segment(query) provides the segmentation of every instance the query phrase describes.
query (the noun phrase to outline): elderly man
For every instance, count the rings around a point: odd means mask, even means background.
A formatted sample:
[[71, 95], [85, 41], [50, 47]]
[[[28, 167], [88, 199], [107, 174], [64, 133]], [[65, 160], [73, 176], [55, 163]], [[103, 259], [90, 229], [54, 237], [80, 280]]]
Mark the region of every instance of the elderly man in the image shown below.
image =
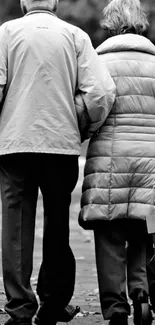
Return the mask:
[[33, 251], [36, 207], [39, 187], [43, 197], [44, 223], [42, 262], [38, 278], [37, 293], [39, 297], [40, 307], [35, 322], [40, 325], [45, 324], [53, 325], [62, 318], [63, 312], [73, 295], [75, 278], [75, 260], [69, 244], [69, 210], [72, 192], [78, 179], [78, 159], [81, 147], [81, 138], [75, 94], [79, 93], [85, 105], [88, 119], [87, 131], [91, 130], [95, 131], [103, 122], [111, 109], [115, 94], [115, 86], [108, 72], [100, 68], [100, 62], [87, 34], [80, 29], [61, 20], [55, 14], [59, 0], [21, 0], [21, 8], [25, 17], [4, 23], [0, 28], [0, 101], [1, 105], [0, 126], [0, 177], [2, 204], [2, 256], [4, 285], [7, 299], [5, 309], [10, 316], [6, 324], [30, 325], [38, 307], [37, 299], [30, 285], [30, 281], [33, 265]]

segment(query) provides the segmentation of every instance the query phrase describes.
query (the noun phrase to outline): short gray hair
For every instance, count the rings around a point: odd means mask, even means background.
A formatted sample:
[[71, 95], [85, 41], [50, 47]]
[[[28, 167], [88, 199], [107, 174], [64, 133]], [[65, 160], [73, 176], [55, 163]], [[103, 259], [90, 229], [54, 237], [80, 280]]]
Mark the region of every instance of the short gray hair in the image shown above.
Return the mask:
[[141, 5], [139, 0], [111, 0], [108, 5], [104, 8], [103, 13], [103, 19], [101, 22], [101, 27], [108, 30], [112, 35], [116, 35], [126, 33], [130, 33], [142, 34], [147, 28], [149, 24], [146, 15], [142, 9]]
[[30, 10], [32, 10], [36, 8], [45, 9], [45, 10], [48, 9], [53, 11], [54, 12], [56, 11], [58, 6], [59, 0], [20, 0], [20, 4], [22, 12], [25, 14]]

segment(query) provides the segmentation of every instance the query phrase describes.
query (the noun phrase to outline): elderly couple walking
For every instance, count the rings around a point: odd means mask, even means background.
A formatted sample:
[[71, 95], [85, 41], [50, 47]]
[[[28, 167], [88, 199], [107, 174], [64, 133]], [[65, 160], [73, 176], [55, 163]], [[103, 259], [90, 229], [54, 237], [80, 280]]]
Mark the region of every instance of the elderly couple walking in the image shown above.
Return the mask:
[[[154, 284], [155, 279], [146, 264], [147, 256], [153, 256], [153, 246], [151, 237], [147, 234], [146, 217], [153, 211], [155, 195], [154, 185], [155, 181], [155, 46], [143, 34], [149, 24], [138, 0], [111, 0], [103, 12], [102, 26], [110, 32], [110, 37], [95, 51], [87, 34], [80, 29], [63, 21], [55, 15], [59, 0], [20, 0], [24, 17], [4, 23], [0, 28], [0, 101], [1, 105], [0, 124], [0, 179], [2, 206], [2, 260], [4, 285], [7, 299], [5, 310], [10, 316], [6, 324], [32, 325], [32, 317], [36, 314], [34, 321], [39, 325], [54, 325], [59, 321], [70, 321], [78, 310], [69, 303], [74, 292], [75, 276], [75, 259], [69, 244], [69, 210], [72, 192], [78, 179], [78, 159], [81, 147], [81, 141], [90, 138], [85, 168], [79, 222], [82, 227], [94, 230], [96, 259], [101, 306], [104, 319], [110, 319], [110, 325], [127, 325], [130, 312], [128, 297], [133, 301], [135, 325], [151, 325], [152, 317], [148, 296], [150, 288], [150, 299], [155, 310]], [[38, 299], [32, 290], [30, 280], [33, 268], [33, 253], [36, 207], [39, 187], [43, 197], [44, 219], [42, 258], [38, 279], [37, 291]]]

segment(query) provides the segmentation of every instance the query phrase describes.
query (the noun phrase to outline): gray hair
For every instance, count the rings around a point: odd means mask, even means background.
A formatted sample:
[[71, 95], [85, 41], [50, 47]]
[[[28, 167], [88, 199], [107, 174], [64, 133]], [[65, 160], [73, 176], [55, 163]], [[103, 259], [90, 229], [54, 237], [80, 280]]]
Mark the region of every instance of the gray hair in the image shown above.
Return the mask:
[[22, 12], [25, 14], [30, 10], [40, 9], [45, 10], [50, 10], [54, 12], [56, 12], [58, 6], [59, 0], [20, 0], [20, 4]]
[[120, 34], [131, 33], [142, 34], [147, 28], [149, 24], [146, 15], [143, 11], [139, 0], [111, 0], [108, 5], [104, 8], [103, 13], [103, 19], [101, 22], [101, 27], [108, 30], [112, 35], [116, 35]]

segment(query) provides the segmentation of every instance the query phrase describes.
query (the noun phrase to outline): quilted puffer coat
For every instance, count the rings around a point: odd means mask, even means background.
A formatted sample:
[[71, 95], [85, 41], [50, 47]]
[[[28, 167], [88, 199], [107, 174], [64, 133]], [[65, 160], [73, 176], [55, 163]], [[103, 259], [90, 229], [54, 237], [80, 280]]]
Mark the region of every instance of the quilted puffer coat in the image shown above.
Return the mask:
[[79, 219], [80, 225], [86, 229], [92, 229], [97, 221], [110, 220], [125, 218], [145, 219], [148, 214], [155, 212], [155, 105], [155, 47], [148, 39], [143, 36], [131, 34], [113, 36], [100, 45], [97, 49], [103, 64], [107, 66], [115, 82], [117, 90], [116, 99], [112, 109], [108, 117], [96, 135], [91, 138], [88, 148], [86, 163], [84, 171], [84, 179], [82, 191], [81, 208]]

